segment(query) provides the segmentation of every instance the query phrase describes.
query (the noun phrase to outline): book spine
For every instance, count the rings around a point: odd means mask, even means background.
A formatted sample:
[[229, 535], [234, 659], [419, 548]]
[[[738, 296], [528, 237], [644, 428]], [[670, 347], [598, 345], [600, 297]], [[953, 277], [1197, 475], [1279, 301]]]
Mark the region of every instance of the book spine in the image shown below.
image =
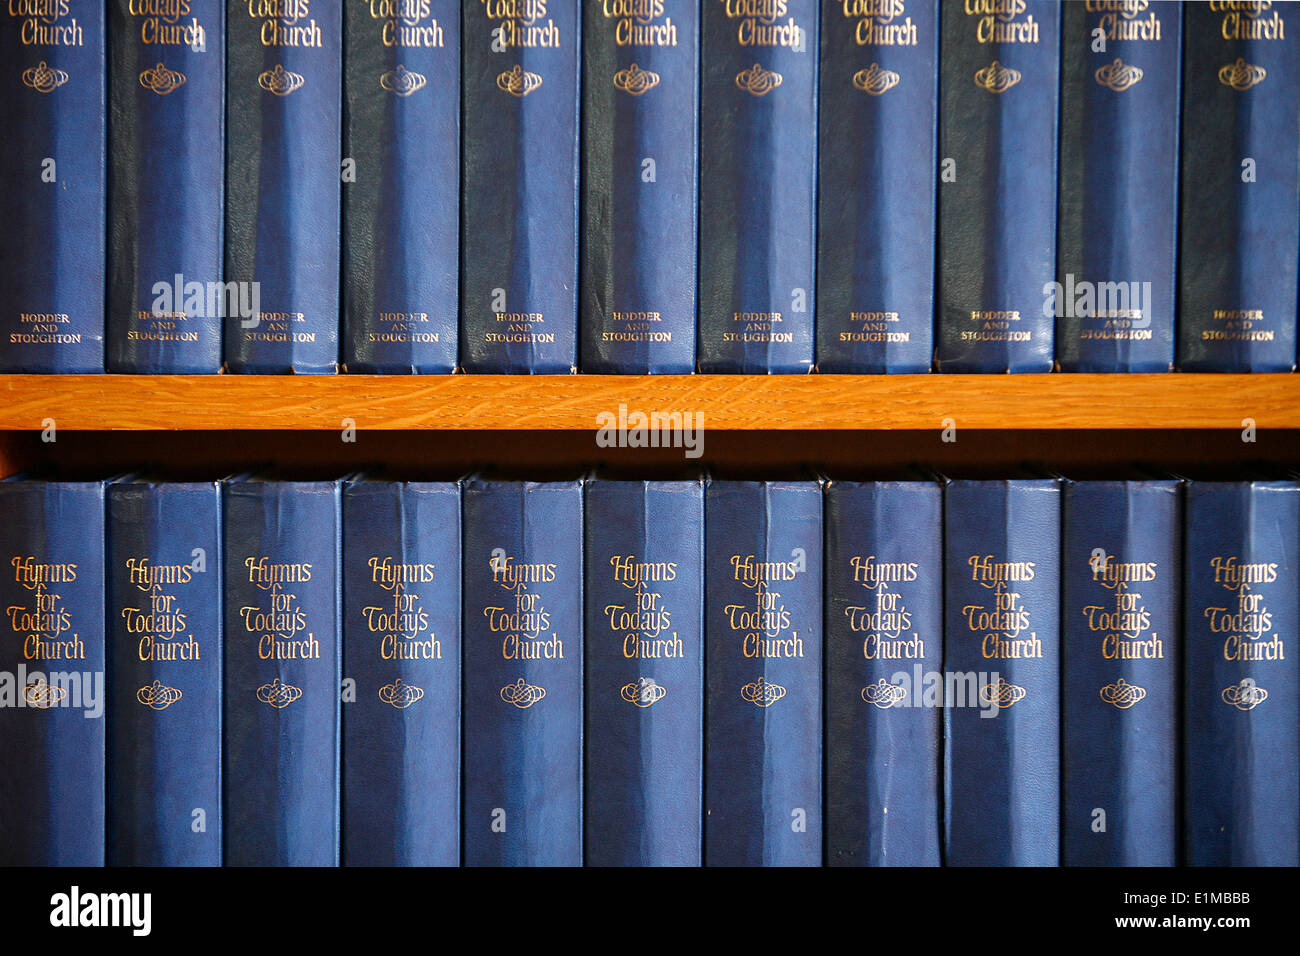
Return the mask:
[[812, 370], [815, 262], [818, 0], [782, 0], [774, 6], [717, 0], [704, 0], [701, 96], [700, 205], [699, 368], [701, 372], [792, 373]]
[[224, 179], [224, 109], [225, 55], [224, 0], [189, 0], [186, 14], [158, 15], [156, 5], [143, 5], [135, 0], [115, 0], [109, 7], [109, 79], [110, 83], [109, 170], [108, 371], [124, 373], [216, 373], [221, 366], [223, 189]]
[[412, 483], [361, 481], [347, 484], [343, 500], [344, 562], [343, 865], [457, 866], [460, 861], [460, 573], [460, 492], [457, 483]]
[[106, 191], [105, 156], [106, 101], [104, 5], [98, 0], [67, 0], [60, 4], [10, 4], [0, 27], [0, 62], [6, 64], [0, 94], [0, 128], [6, 132], [0, 156], [0, 373], [95, 373], [104, 371]]
[[224, 487], [224, 793], [224, 860], [227, 865], [335, 866], [339, 858], [340, 702], [340, 503], [338, 482], [232, 481]]
[[951, 481], [945, 495], [945, 862], [949, 865], [1016, 866], [1057, 866], [1059, 861], [1059, 625], [1060, 489], [1056, 479], [997, 481]]
[[819, 866], [822, 862], [822, 491], [816, 482], [758, 482], [714, 481], [708, 488], [706, 504], [706, 681], [705, 858], [710, 866]]
[[103, 485], [97, 482], [63, 483], [0, 481], [0, 605], [6, 609], [0, 640], [0, 794], [0, 866], [101, 866], [104, 862], [105, 828], [105, 747], [104, 510]]
[[1300, 121], [1300, 16], [1285, 3], [1245, 8], [1235, 4], [1188, 4], [1185, 8], [1182, 135], [1178, 363], [1181, 370], [1241, 372], [1292, 371], [1296, 363], [1297, 282], [1300, 259]]
[[695, 364], [697, 238], [699, 55], [700, 0], [652, 0], [643, 12], [629, 15], [632, 5], [585, 3], [583, 27], [583, 138], [581, 360], [585, 373], [691, 373]]
[[109, 668], [107, 816], [107, 863], [112, 866], [220, 866], [222, 861], [222, 663], [220, 493], [218, 484], [153, 484], [126, 482], [107, 487]]
[[1181, 645], [1180, 637], [1182, 526], [1180, 482], [1174, 481], [1110, 482], [1066, 482], [1063, 503], [1062, 788], [1063, 792], [1062, 859], [1067, 866], [1174, 866], [1178, 861], [1178, 760]]
[[1181, 62], [1182, 7], [1175, 3], [1160, 2], [1107, 9], [1071, 2], [1062, 6], [1061, 129], [1057, 285], [1054, 291], [1058, 362], [1064, 371], [1101, 372], [1165, 372], [1173, 367], [1177, 229], [1177, 182]]
[[941, 767], [942, 698], [933, 684], [942, 673], [943, 625], [942, 487], [936, 483], [919, 482], [831, 483], [826, 492], [826, 803], [827, 863], [836, 866], [938, 866], [941, 861]]
[[299, 0], [292, 4], [252, 4], [230, 0], [228, 22], [225, 278], [228, 284], [225, 313], [225, 357], [228, 370], [243, 373], [332, 373], [337, 370], [338, 352], [340, 244], [340, 176], [348, 174], [341, 164], [342, 0]]
[[580, 22], [577, 0], [555, 0], [534, 4], [463, 1], [462, 77], [463, 129], [461, 267], [462, 365], [469, 372], [563, 374], [577, 370], [577, 326]]
[[1294, 482], [1190, 483], [1187, 498], [1184, 736], [1184, 846], [1187, 864], [1197, 866], [1300, 866], [1300, 659], [1291, 643], [1300, 628], [1297, 587], [1300, 561], [1300, 487]]
[[[935, 167], [920, 158], [936, 156], [939, 22], [937, 0], [896, 0], [887, 4], [854, 4], [828, 0], [823, 4], [819, 107], [817, 368], [824, 373], [919, 373], [929, 371], [934, 349]], [[870, 149], [846, 148], [846, 144], [873, 144]]]
[[460, 0], [424, 0], [414, 4], [349, 3], [345, 23], [344, 157], [355, 165], [356, 177], [343, 176], [344, 363], [349, 371], [368, 373], [451, 373], [458, 362], [458, 273], [460, 132]]
[[1048, 372], [1053, 364], [1053, 309], [1049, 295], [1055, 276], [1058, 102], [1059, 98], [1060, 10], [1055, 0], [1023, 0], [1007, 7], [1020, 11], [1011, 16], [992, 12], [1003, 4], [945, 2], [941, 14], [942, 73], [940, 80], [938, 290], [938, 361], [941, 372]]
[[703, 682], [704, 493], [701, 481], [595, 481], [586, 486], [586, 779], [585, 806], [586, 864], [601, 866], [699, 866], [702, 860]]
[[470, 480], [463, 491], [464, 729], [463, 859], [468, 866], [577, 866], [583, 863], [583, 495], [580, 481], [538, 483]]

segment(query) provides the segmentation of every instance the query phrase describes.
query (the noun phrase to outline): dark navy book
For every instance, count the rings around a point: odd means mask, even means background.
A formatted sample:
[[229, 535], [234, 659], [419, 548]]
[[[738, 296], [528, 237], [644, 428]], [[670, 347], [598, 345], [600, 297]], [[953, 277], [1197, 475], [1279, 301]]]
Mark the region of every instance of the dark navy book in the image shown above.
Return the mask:
[[566, 374], [577, 370], [578, 253], [580, 61], [578, 0], [499, 3], [465, 0], [462, 7], [462, 101], [464, 118], [461, 173], [461, 363], [468, 372]]
[[965, 866], [1056, 866], [1059, 862], [1060, 766], [1060, 653], [1059, 638], [1060, 486], [1054, 478], [990, 481], [956, 480], [949, 483], [945, 497], [945, 864]]
[[225, 360], [228, 371], [244, 373], [334, 373], [338, 363], [341, 179], [350, 172], [341, 162], [342, 0], [299, 0], [293, 3], [252, 4], [231, 0], [228, 9], [225, 277], [238, 304], [225, 315]]
[[1236, 372], [1292, 371], [1296, 363], [1297, 280], [1300, 257], [1300, 165], [1300, 10], [1287, 4], [1192, 4], [1185, 6], [1179, 282], [1178, 366], [1187, 371]]
[[793, 373], [813, 370], [815, 301], [818, 0], [779, 0], [775, 3], [737, 3], [730, 0], [703, 0], [700, 158], [699, 371], [713, 373]]
[[340, 641], [340, 482], [275, 480], [256, 477], [228, 480], [223, 489], [224, 549], [224, 861], [226, 865], [335, 866], [339, 860], [341, 646]]
[[702, 480], [650, 481], [593, 480], [586, 485], [586, 778], [585, 805], [586, 865], [611, 866], [698, 866], [702, 863], [703, 791], [703, 702], [704, 493]]
[[222, 284], [224, 208], [225, 0], [190, 0], [184, 4], [142, 4], [135, 0], [115, 0], [109, 6], [109, 180], [108, 371], [124, 373], [217, 373], [222, 362], [222, 318], [229, 304]]
[[1182, 519], [1181, 483], [1175, 480], [1065, 482], [1063, 503], [1062, 666], [1062, 863], [1080, 866], [1174, 866], [1178, 861], [1178, 797]]
[[1177, 182], [1182, 24], [1182, 4], [1157, 2], [1120, 4], [1065, 3], [1062, 7], [1062, 62], [1057, 286], [1054, 290], [1058, 363], [1065, 372], [1165, 372], [1173, 368], [1177, 222]]
[[0, 603], [5, 610], [0, 640], [0, 866], [102, 866], [105, 860], [105, 766], [104, 495], [102, 483], [25, 480], [20, 477], [0, 480]]
[[939, 126], [938, 363], [943, 372], [1047, 372], [1052, 368], [1054, 311], [1050, 294], [1056, 277], [1057, 131], [1060, 61], [1060, 5], [1054, 0], [1019, 0], [1015, 3], [949, 2], [942, 5]]
[[106, 122], [105, 8], [101, 0], [64, 0], [57, 2], [10, 4], [0, 28], [0, 62], [6, 64], [0, 95], [0, 124], [6, 144], [0, 151], [0, 360], [0, 373], [103, 373], [105, 350]]
[[355, 165], [355, 177], [343, 176], [343, 362], [349, 371], [368, 373], [451, 373], [458, 363], [458, 280], [460, 128], [460, 0], [425, 0], [411, 4], [351, 2], [346, 7], [343, 156]]
[[938, 866], [941, 861], [941, 792], [942, 688], [938, 683], [943, 657], [943, 487], [934, 481], [831, 482], [826, 489], [826, 815], [827, 863], [833, 866]]
[[463, 488], [463, 591], [464, 625], [463, 710], [463, 863], [473, 866], [580, 866], [583, 861], [583, 486], [580, 480], [533, 482], [473, 478]]
[[822, 674], [822, 489], [817, 481], [713, 481], [708, 486], [706, 498], [705, 620], [706, 650], [705, 864], [712, 866], [821, 866], [823, 857]]
[[930, 371], [933, 354], [939, 20], [937, 0], [893, 0], [887, 3], [824, 3], [821, 30], [819, 114], [817, 365], [820, 372], [867, 373], [917, 373]]
[[457, 866], [460, 861], [460, 683], [461, 677], [460, 492], [458, 483], [355, 480], [345, 486], [343, 500], [344, 546], [344, 638], [342, 860], [344, 865]]
[[1184, 743], [1184, 862], [1196, 866], [1300, 866], [1300, 656], [1291, 644], [1300, 630], [1297, 585], [1300, 568], [1300, 483], [1287, 481], [1193, 482], [1188, 485], [1186, 511]]
[[699, 29], [701, 0], [650, 0], [639, 4], [583, 3], [583, 160], [580, 329], [583, 372], [691, 373], [695, 367], [698, 161]]
[[222, 862], [222, 641], [221, 502], [218, 482], [173, 483], [134, 480], [111, 483], [107, 489], [109, 677], [107, 812], [107, 864], [129, 866], [219, 866]]

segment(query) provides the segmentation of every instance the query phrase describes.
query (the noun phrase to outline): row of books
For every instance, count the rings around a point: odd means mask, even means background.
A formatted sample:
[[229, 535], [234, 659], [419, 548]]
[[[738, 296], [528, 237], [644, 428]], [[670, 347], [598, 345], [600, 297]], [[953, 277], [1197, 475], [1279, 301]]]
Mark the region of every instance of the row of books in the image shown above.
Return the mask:
[[257, 474], [220, 482], [166, 483], [135, 476], [103, 482], [0, 480], [0, 608], [0, 863], [109, 864], [833, 865], [1300, 864], [1300, 657], [1293, 646], [1300, 621], [1300, 481], [939, 480], [504, 480], [413, 482], [367, 476], [310, 482]]
[[1300, 219], [1300, 38], [1295, 13], [1279, 3], [1015, 0], [657, 0], [229, 0], [84, 0], [14, 0], [0, 29], [0, 130], [0, 370], [35, 372], [441, 373], [798, 372], [1292, 371], [1295, 367]]

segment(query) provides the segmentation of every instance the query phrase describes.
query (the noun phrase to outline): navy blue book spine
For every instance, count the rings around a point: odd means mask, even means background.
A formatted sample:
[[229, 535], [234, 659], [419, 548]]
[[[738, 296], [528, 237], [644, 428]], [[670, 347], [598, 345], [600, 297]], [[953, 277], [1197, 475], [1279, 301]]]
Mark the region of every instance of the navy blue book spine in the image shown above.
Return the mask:
[[[819, 101], [817, 370], [835, 373], [921, 373], [930, 371], [934, 347], [934, 296], [939, 13], [937, 0], [889, 0], [877, 3], [857, 3], [829, 0], [823, 4]], [[871, 144], [870, 148], [855, 148], [848, 144]]]
[[1185, 5], [1179, 290], [1178, 364], [1181, 370], [1217, 372], [1273, 372], [1294, 370], [1296, 363], [1297, 282], [1300, 261], [1300, 125], [1300, 11], [1288, 4], [1193, 3]]
[[580, 866], [583, 861], [583, 492], [581, 481], [520, 482], [473, 479], [463, 489], [463, 605], [464, 609], [463, 748], [465, 772], [463, 802], [463, 863], [473, 866]]
[[1053, 366], [1054, 307], [1051, 292], [1056, 273], [1057, 141], [1060, 59], [1060, 5], [1054, 0], [1013, 0], [995, 3], [970, 1], [944, 3], [941, 12], [941, 64], [939, 122], [938, 365], [943, 372], [1048, 372]]
[[224, 550], [224, 861], [226, 865], [336, 866], [339, 859], [340, 708], [341, 686], [340, 609], [340, 482], [233, 480], [223, 490]]
[[341, 162], [342, 0], [297, 0], [291, 3], [252, 3], [231, 0], [228, 8], [225, 280], [229, 284], [225, 312], [225, 362], [229, 371], [241, 373], [334, 373], [338, 364], [341, 180], [349, 171]]
[[0, 603], [5, 621], [0, 630], [0, 822], [0, 866], [102, 866], [105, 859], [105, 765], [104, 492], [100, 482], [47, 482], [12, 479], [0, 482]]
[[460, 0], [420, 0], [414, 3], [348, 3], [345, 26], [344, 158], [354, 164], [356, 177], [343, 176], [343, 362], [351, 373], [451, 373], [458, 363], [458, 272], [460, 131]]
[[582, 371], [600, 373], [691, 373], [695, 367], [697, 240], [699, 57], [700, 0], [650, 0], [642, 3], [587, 2], [583, 6], [583, 162], [580, 331]]
[[815, 301], [818, 0], [775, 0], [769, 3], [703, 0], [700, 158], [699, 371], [714, 373], [795, 373], [813, 370]]
[[109, 9], [109, 75], [110, 79], [109, 168], [108, 371], [124, 373], [217, 373], [222, 360], [222, 294], [225, 74], [224, 0], [189, 0], [176, 4], [142, 4], [135, 0], [114, 0]]
[[1300, 862], [1300, 659], [1292, 643], [1300, 628], [1297, 586], [1300, 563], [1300, 484], [1293, 482], [1190, 482], [1186, 508], [1184, 753], [1184, 862], [1194, 866], [1298, 866]]
[[222, 606], [220, 486], [215, 482], [174, 484], [131, 481], [107, 486], [109, 677], [107, 812], [107, 864], [137, 866], [220, 866], [222, 861]]
[[463, 0], [462, 87], [463, 118], [461, 240], [461, 363], [468, 372], [568, 374], [577, 368], [580, 57], [578, 0], [538, 0], [526, 3], [498, 3], [493, 0]]
[[342, 851], [343, 865], [457, 866], [460, 861], [460, 730], [461, 628], [460, 491], [457, 482], [427, 483], [360, 480], [346, 484], [343, 500], [344, 544], [344, 643]]
[[949, 482], [945, 497], [945, 864], [967, 866], [1055, 866], [1059, 864], [1060, 763], [1059, 757], [1060, 677], [1059, 631], [1060, 489], [1056, 479]]
[[704, 591], [704, 494], [702, 481], [630, 481], [594, 480], [586, 486], [586, 776], [585, 807], [586, 865], [608, 866], [698, 866], [702, 863], [704, 664], [702, 615]]
[[6, 64], [0, 95], [0, 124], [6, 144], [0, 151], [0, 360], [0, 373], [103, 373], [105, 351], [106, 139], [105, 9], [100, 0], [64, 0], [56, 3], [10, 3], [0, 27], [0, 61]]
[[943, 489], [938, 483], [921, 481], [831, 482], [826, 493], [826, 811], [827, 863], [833, 866], [938, 866], [941, 861], [941, 780], [942, 698], [935, 680], [943, 671]]
[[1181, 3], [1064, 3], [1062, 10], [1062, 57], [1058, 255], [1058, 285], [1054, 290], [1058, 362], [1063, 371], [1100, 372], [1165, 372], [1173, 368], [1182, 21]]
[[712, 481], [706, 495], [706, 669], [705, 862], [711, 866], [820, 866], [823, 858], [822, 676], [822, 489], [816, 481], [764, 482]]
[[1064, 484], [1063, 518], [1062, 669], [1062, 863], [1077, 866], [1173, 866], [1178, 862], [1179, 732], [1182, 517], [1180, 481], [1072, 481]]

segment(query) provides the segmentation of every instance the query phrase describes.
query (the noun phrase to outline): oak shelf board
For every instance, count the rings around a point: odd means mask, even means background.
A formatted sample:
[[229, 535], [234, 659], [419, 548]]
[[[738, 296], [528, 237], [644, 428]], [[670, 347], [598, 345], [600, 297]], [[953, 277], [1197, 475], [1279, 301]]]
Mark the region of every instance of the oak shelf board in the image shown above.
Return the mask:
[[694, 412], [707, 430], [940, 430], [948, 418], [959, 429], [1007, 430], [1240, 429], [1249, 417], [1258, 429], [1300, 429], [1300, 376], [1289, 374], [1050, 374], [1026, 375], [773, 375], [537, 376], [515, 375], [393, 376], [340, 375], [334, 376], [0, 375], [0, 431], [41, 430], [48, 418], [61, 430], [338, 430], [350, 418], [358, 429], [407, 430], [596, 430], [601, 413], [617, 414], [621, 404], [631, 412]]

